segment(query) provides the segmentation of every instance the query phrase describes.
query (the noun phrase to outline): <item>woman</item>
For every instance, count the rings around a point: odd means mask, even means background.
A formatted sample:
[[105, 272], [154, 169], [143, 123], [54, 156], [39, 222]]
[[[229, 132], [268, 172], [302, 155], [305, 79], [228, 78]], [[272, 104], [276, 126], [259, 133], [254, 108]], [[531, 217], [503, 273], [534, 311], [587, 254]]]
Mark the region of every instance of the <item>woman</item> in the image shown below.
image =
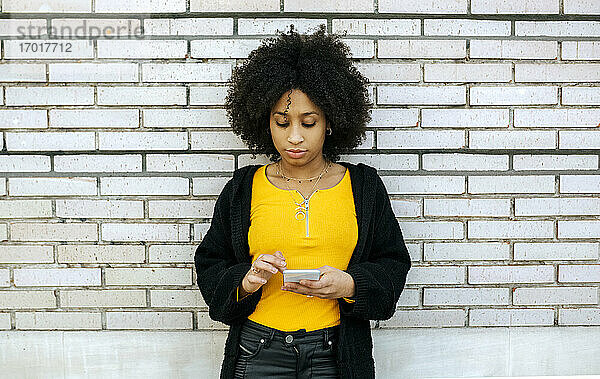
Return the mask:
[[[237, 168], [217, 199], [210, 227], [194, 255], [199, 288], [209, 308], [209, 317], [230, 326], [220, 378], [373, 378], [375, 373], [369, 320], [385, 320], [392, 317], [412, 264], [383, 182], [373, 167], [360, 163], [336, 162], [340, 153], [357, 147], [365, 137], [366, 124], [370, 121], [367, 81], [351, 64], [348, 47], [335, 35], [327, 35], [323, 24], [313, 35], [299, 35], [292, 27], [289, 34], [266, 40], [232, 75], [226, 105], [231, 126], [254, 154], [266, 154], [273, 163]], [[282, 282], [285, 269], [320, 269], [319, 279]]]

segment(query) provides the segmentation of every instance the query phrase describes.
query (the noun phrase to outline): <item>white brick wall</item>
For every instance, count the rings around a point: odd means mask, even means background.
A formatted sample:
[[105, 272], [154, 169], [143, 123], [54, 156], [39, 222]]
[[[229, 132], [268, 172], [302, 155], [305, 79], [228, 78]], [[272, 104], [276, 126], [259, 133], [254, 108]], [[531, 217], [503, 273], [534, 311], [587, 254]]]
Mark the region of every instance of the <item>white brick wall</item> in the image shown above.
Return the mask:
[[[237, 2], [197, 0], [1, 0], [1, 10], [19, 15], [0, 19], [0, 285], [0, 329], [35, 330], [225, 330], [224, 325], [212, 321], [195, 282], [192, 256], [208, 227], [217, 195], [236, 168], [249, 164], [268, 162], [262, 157], [252, 159], [241, 140], [231, 132], [223, 105], [232, 71], [262, 40], [293, 24], [304, 33], [325, 22], [331, 32], [344, 33], [358, 69], [368, 77], [375, 106], [365, 144], [341, 160], [370, 164], [380, 171], [414, 262], [394, 318], [371, 324], [381, 328], [600, 325], [599, 283], [600, 189], [599, 158], [600, 126], [600, 2], [585, 0], [470, 0], [424, 1], [250, 0]], [[79, 33], [92, 37], [92, 28], [114, 28], [113, 35], [132, 37], [143, 31], [145, 38], [69, 38], [66, 30], [87, 24]], [[17, 38], [19, 26], [34, 28], [28, 38]]]

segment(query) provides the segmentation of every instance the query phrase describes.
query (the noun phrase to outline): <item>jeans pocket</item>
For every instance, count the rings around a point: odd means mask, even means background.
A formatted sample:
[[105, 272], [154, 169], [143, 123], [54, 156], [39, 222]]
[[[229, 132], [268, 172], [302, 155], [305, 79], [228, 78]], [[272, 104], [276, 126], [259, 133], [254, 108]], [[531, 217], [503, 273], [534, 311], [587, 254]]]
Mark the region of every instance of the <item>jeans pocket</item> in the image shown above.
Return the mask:
[[265, 338], [261, 337], [257, 338], [242, 337], [239, 343], [240, 353], [240, 357], [244, 359], [250, 359], [256, 356], [261, 351], [263, 347], [265, 342]]

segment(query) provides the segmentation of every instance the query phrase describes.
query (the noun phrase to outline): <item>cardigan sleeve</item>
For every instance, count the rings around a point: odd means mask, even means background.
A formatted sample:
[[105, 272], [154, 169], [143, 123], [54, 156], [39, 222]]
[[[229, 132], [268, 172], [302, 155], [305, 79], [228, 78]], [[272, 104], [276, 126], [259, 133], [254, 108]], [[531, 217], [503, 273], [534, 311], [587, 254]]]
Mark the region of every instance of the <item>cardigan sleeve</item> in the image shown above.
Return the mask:
[[261, 297], [262, 287], [255, 292], [237, 301], [237, 289], [252, 264], [248, 262], [236, 263], [232, 245], [229, 213], [229, 201], [226, 200], [231, 189], [231, 179], [225, 186], [215, 205], [210, 226], [195, 252], [195, 265], [198, 285], [204, 299], [209, 308], [209, 317], [213, 320], [229, 325], [241, 322], [254, 311]]
[[370, 320], [386, 320], [391, 318], [395, 312], [397, 303], [405, 285], [406, 277], [411, 265], [410, 256], [404, 241], [401, 230], [393, 212], [387, 191], [381, 178], [377, 176], [375, 213], [372, 221], [374, 225], [372, 242], [367, 260], [347, 267], [346, 272], [351, 275], [355, 283], [355, 294], [352, 298], [356, 301], [349, 303], [339, 300], [340, 312], [345, 315]]

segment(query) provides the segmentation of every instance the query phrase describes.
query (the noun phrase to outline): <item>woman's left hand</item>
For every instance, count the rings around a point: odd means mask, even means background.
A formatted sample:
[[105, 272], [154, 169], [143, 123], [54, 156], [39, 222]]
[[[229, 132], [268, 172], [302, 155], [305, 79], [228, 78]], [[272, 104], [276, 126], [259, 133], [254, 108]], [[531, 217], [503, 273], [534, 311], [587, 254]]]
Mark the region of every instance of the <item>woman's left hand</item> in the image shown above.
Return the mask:
[[330, 266], [326, 265], [318, 268], [321, 272], [321, 276], [319, 280], [310, 280], [302, 279], [299, 283], [295, 282], [285, 282], [281, 288], [283, 290], [287, 290], [301, 294], [315, 296], [326, 299], [335, 299], [343, 297], [350, 297], [354, 296], [355, 290], [355, 285], [354, 280], [351, 275], [344, 271]]

